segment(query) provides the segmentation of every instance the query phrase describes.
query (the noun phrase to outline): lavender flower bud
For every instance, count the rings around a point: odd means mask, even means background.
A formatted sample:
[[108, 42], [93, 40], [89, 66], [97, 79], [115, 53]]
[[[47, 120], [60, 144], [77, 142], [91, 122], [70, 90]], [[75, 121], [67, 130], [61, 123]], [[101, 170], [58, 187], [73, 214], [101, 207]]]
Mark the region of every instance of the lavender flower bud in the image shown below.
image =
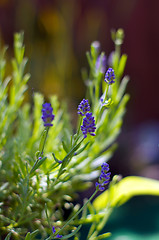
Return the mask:
[[96, 128], [95, 125], [95, 120], [93, 116], [92, 117], [92, 113], [86, 113], [86, 115], [84, 119], [83, 120], [83, 126], [82, 124], [81, 128], [82, 131], [85, 139], [87, 136], [87, 134], [90, 134], [91, 136], [95, 136], [95, 132], [94, 134]]
[[55, 227], [53, 225], [52, 230], [53, 234], [56, 232]]
[[109, 85], [115, 83], [114, 79], [115, 81], [115, 74], [113, 69], [111, 68], [109, 68], [106, 73], [105, 76], [105, 77], [104, 81], [108, 83]]
[[54, 125], [51, 123], [54, 119], [55, 115], [54, 117], [54, 114], [52, 114], [53, 108], [52, 108], [50, 103], [46, 103], [41, 106], [43, 106], [42, 111], [42, 119], [44, 123], [44, 126], [50, 127]]
[[[52, 230], [53, 234], [57, 233], [56, 232], [55, 227], [53, 225]], [[57, 234], [55, 237], [58, 238], [62, 238], [62, 235]]]
[[110, 177], [111, 173], [107, 171], [109, 171], [109, 165], [108, 163], [104, 163], [100, 166], [102, 167], [101, 171], [101, 175], [99, 177], [98, 182], [96, 182], [95, 187], [96, 185], [96, 189], [100, 191], [104, 191], [105, 187], [109, 182], [110, 181]]
[[62, 238], [62, 235], [57, 234], [56, 237], [57, 238]]
[[85, 99], [84, 98], [78, 106], [78, 114], [82, 116], [85, 116], [87, 112], [91, 111], [90, 110], [90, 106], [88, 102], [89, 101]]
[[100, 50], [100, 42], [98, 41], [94, 41], [93, 43], [92, 41], [91, 47], [93, 47], [98, 55], [99, 52]]

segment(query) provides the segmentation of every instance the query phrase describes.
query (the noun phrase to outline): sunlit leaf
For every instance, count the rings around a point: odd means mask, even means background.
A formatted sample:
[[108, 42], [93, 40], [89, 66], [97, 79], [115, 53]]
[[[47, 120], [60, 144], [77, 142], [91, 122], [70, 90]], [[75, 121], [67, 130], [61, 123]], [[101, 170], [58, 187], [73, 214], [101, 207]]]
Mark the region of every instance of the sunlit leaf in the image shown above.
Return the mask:
[[154, 195], [159, 196], [159, 181], [142, 177], [133, 176], [129, 176], [124, 178], [118, 183], [113, 186], [108, 190], [104, 192], [94, 200], [93, 204], [96, 210], [101, 210], [106, 207], [108, 203], [113, 207], [118, 206], [123, 204], [127, 201], [134, 196], [139, 195]]

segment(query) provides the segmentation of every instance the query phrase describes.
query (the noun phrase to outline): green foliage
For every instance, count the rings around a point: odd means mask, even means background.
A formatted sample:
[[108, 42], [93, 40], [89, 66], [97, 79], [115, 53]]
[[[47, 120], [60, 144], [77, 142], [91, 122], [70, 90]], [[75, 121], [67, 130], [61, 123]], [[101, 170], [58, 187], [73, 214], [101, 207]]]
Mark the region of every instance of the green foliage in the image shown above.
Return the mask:
[[[86, 96], [91, 104], [91, 110], [96, 122], [96, 137], [90, 136], [84, 139], [80, 129], [82, 119], [79, 116], [76, 133], [70, 123], [70, 118], [66, 104], [58, 101], [57, 96], [50, 96], [49, 100], [53, 108], [53, 112], [55, 116], [52, 127], [44, 129], [41, 117], [41, 111], [44, 100], [44, 96], [39, 93], [35, 93], [33, 97], [33, 107], [24, 101], [25, 93], [30, 75], [24, 72], [27, 60], [24, 56], [23, 33], [16, 33], [14, 39], [14, 57], [12, 61], [12, 76], [6, 76], [6, 62], [5, 58], [6, 48], [0, 50], [0, 56], [0, 156], [0, 225], [1, 239], [21, 239], [30, 240], [37, 239], [38, 234], [40, 234], [40, 239], [56, 239], [55, 235], [52, 231], [52, 225], [58, 229], [56, 234], [63, 234], [62, 240], [74, 237], [75, 240], [80, 239], [80, 229], [82, 224], [91, 224], [87, 239], [91, 240], [96, 239], [105, 239], [110, 236], [110, 233], [100, 233], [104, 226], [114, 206], [120, 201], [126, 185], [121, 182], [111, 187], [111, 191], [116, 191], [116, 186], [122, 193], [114, 194], [110, 204], [103, 203], [103, 198], [108, 199], [108, 191], [104, 193], [94, 201], [93, 206], [90, 202], [97, 192], [97, 189], [89, 200], [85, 201], [83, 207], [79, 209], [79, 205], [71, 203], [77, 198], [77, 192], [85, 190], [92, 185], [92, 180], [96, 179], [99, 175], [99, 168], [102, 163], [108, 161], [111, 157], [117, 146], [116, 140], [120, 132], [126, 107], [129, 97], [125, 92], [128, 81], [128, 77], [122, 77], [127, 59], [126, 54], [120, 55], [120, 46], [123, 40], [123, 33], [121, 30], [116, 33], [112, 33], [115, 49], [111, 64], [115, 71], [116, 79], [114, 84], [110, 87], [104, 80], [104, 74], [101, 70], [101, 66], [97, 70], [96, 65], [98, 57], [100, 55], [100, 65], [105, 53], [99, 54], [93, 45], [91, 45], [91, 51], [87, 55], [88, 60], [90, 67], [90, 72], [83, 71], [84, 80], [87, 86]], [[124, 195], [123, 203], [132, 195], [142, 193], [141, 187]], [[69, 216], [65, 217], [65, 209], [69, 209]], [[131, 186], [136, 185], [136, 179], [132, 179]], [[149, 193], [147, 188], [144, 193]], [[83, 214], [79, 218], [79, 213]], [[104, 99], [101, 103], [101, 97]]]

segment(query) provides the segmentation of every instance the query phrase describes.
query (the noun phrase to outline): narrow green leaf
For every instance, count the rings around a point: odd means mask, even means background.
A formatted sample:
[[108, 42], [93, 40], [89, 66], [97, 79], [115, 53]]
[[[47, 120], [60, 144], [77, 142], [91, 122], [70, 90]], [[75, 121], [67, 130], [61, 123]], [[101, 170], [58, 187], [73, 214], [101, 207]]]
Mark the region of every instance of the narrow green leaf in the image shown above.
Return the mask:
[[73, 236], [81, 229], [82, 225], [80, 225], [75, 229], [77, 230], [75, 230], [71, 233], [67, 235], [66, 235], [59, 239], [67, 239]]
[[113, 55], [113, 68], [115, 72], [115, 75], [118, 71], [119, 57], [117, 53], [115, 52]]
[[30, 232], [28, 232], [25, 238], [25, 240], [31, 240]]
[[88, 145], [89, 145], [90, 141], [88, 142], [83, 146], [85, 147], [83, 147], [78, 151], [74, 154], [77, 155], [78, 155], [85, 150]]
[[[111, 233], [109, 232], [107, 233], [105, 233], [94, 238], [94, 240], [99, 240], [107, 238], [111, 236]], [[92, 240], [93, 240], [93, 239], [92, 238]]]
[[5, 239], [6, 240], [10, 240], [11, 234], [13, 233], [9, 232]]
[[95, 209], [91, 202], [90, 201], [87, 205], [88, 209], [90, 213], [90, 214], [95, 215]]
[[62, 169], [66, 167], [66, 166], [69, 162], [69, 160], [77, 150], [80, 146], [84, 139], [84, 138], [76, 145], [75, 145], [65, 157], [62, 161], [61, 167], [58, 174], [57, 178], [59, 178], [60, 177], [62, 173]]
[[49, 168], [47, 168], [46, 175], [50, 173], [53, 169], [57, 168], [58, 165], [59, 167], [59, 163], [54, 162], [54, 164], [53, 162]]
[[95, 221], [94, 224], [93, 222], [89, 230], [89, 232], [87, 238], [88, 240], [90, 238], [94, 231], [95, 231], [97, 223], [96, 225]]
[[35, 172], [35, 170], [41, 166], [47, 158], [48, 157], [45, 157], [40, 160], [37, 160], [33, 166], [30, 172], [30, 176], [31, 175]]
[[55, 161], [59, 164], [63, 163], [62, 162], [62, 161], [57, 159], [54, 153], [52, 153], [52, 155]]
[[45, 212], [47, 220], [48, 223], [51, 230], [52, 232], [52, 228], [51, 224], [47, 211], [47, 204], [45, 202]]
[[41, 152], [39, 151], [38, 150], [35, 154], [36, 159], [38, 159], [40, 155]]
[[67, 154], [69, 151], [69, 150], [66, 145], [64, 141], [62, 141], [63, 148]]
[[39, 231], [38, 229], [36, 230], [30, 234], [31, 240], [34, 240], [34, 238], [37, 234]]
[[22, 76], [24, 74], [24, 70], [28, 61], [28, 59], [26, 58], [24, 58], [21, 63], [21, 67], [20, 65], [21, 71]]
[[48, 132], [48, 129], [45, 129], [42, 133], [39, 146], [39, 151], [42, 152], [43, 151], [44, 143], [45, 143]]
[[125, 92], [125, 90], [129, 81], [129, 77], [127, 76], [125, 76], [122, 80], [119, 88], [117, 94], [117, 100], [120, 101], [123, 96]]
[[119, 79], [122, 77], [125, 67], [127, 60], [127, 55], [125, 54], [123, 54], [120, 59], [117, 73]]
[[21, 225], [22, 224], [29, 222], [31, 222], [34, 218], [35, 220], [35, 216], [36, 218], [38, 214], [36, 213], [38, 212], [33, 212], [35, 213], [30, 213], [26, 215], [27, 216], [22, 219], [25, 219], [21, 221]]
[[91, 46], [91, 50], [90, 50], [92, 58], [93, 58], [93, 61], [96, 61], [97, 57], [97, 53], [96, 49], [92, 43]]
[[88, 52], [86, 52], [86, 56], [91, 69], [93, 69], [93, 64], [90, 53]]

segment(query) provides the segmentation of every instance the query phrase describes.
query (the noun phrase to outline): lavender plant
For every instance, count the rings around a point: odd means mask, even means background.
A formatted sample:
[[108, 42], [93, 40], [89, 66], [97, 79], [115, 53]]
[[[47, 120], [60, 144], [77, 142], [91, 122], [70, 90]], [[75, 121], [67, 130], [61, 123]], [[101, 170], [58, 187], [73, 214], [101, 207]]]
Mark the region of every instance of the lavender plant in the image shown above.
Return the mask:
[[[43, 94], [35, 93], [33, 97], [33, 108], [31, 112], [31, 104], [23, 102], [25, 92], [30, 75], [24, 71], [27, 60], [24, 56], [23, 33], [17, 33], [14, 37], [14, 58], [12, 62], [13, 73], [11, 77], [6, 77], [6, 62], [5, 57], [6, 47], [0, 50], [0, 137], [0, 239], [23, 239], [27, 240], [42, 239], [48, 240], [55, 239], [83, 239], [80, 235], [80, 230], [83, 224], [91, 224], [86, 240], [106, 239], [111, 233], [101, 233], [114, 207], [140, 192], [143, 185], [139, 184], [140, 191], [131, 193], [131, 187], [123, 197], [123, 184], [126, 190], [127, 180], [123, 179], [119, 183], [119, 177], [115, 175], [110, 183], [110, 175], [108, 162], [117, 146], [116, 139], [120, 133], [126, 104], [130, 96], [125, 93], [128, 77], [122, 78], [127, 58], [125, 54], [121, 56], [120, 47], [123, 41], [123, 31], [119, 30], [111, 34], [116, 47], [109, 64], [104, 53], [100, 53], [100, 45], [97, 41], [92, 43], [90, 52], [86, 52], [91, 72], [84, 70], [82, 74], [87, 87], [86, 96], [77, 107], [78, 124], [75, 133], [70, 123], [70, 118], [66, 104], [59, 102], [56, 96], [50, 96], [49, 102], [45, 102]], [[85, 199], [83, 205], [75, 204], [78, 198], [78, 193], [89, 188], [90, 186], [94, 186], [94, 192], [89, 199]], [[149, 186], [145, 189], [145, 193], [156, 194], [155, 190], [159, 183], [149, 183]], [[96, 198], [97, 192], [103, 191], [109, 183], [109, 189]], [[136, 180], [140, 183], [141, 179], [133, 180], [128, 178], [132, 185]], [[121, 194], [115, 194], [118, 187]], [[93, 181], [98, 178], [96, 185]], [[107, 200], [103, 204], [103, 197]], [[92, 205], [92, 198], [95, 199]]]

